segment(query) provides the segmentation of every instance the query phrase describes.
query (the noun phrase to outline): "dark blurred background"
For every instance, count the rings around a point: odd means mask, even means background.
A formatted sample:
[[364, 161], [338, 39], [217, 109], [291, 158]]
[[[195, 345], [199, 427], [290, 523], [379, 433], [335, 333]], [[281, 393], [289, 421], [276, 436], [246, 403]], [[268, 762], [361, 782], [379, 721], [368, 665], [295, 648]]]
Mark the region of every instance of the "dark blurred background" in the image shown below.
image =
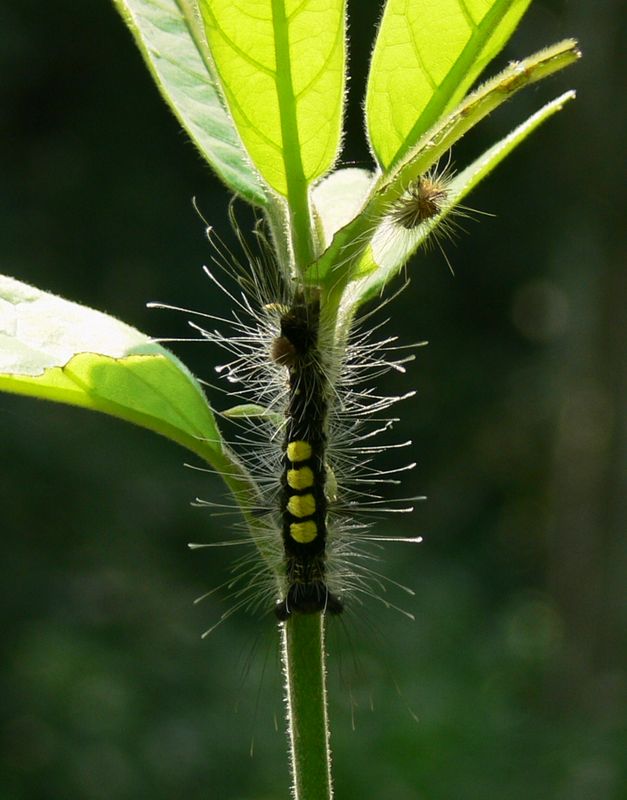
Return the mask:
[[[497, 216], [467, 223], [468, 233], [446, 249], [456, 273], [453, 279], [437, 249], [413, 261], [411, 288], [395, 301], [393, 328], [407, 341], [429, 340], [397, 390], [419, 390], [405, 405], [398, 437], [411, 437], [418, 468], [406, 479], [406, 492], [430, 496], [410, 518], [380, 530], [426, 536], [421, 547], [390, 546], [382, 570], [416, 590], [416, 598], [391, 597], [417, 616], [414, 624], [371, 603], [330, 630], [333, 745], [338, 798], [390, 800], [619, 800], [627, 797], [625, 714], [626, 439], [627, 325], [624, 222], [625, 18], [622, 0], [536, 0], [497, 67], [568, 35], [580, 38], [585, 59], [564, 74], [526, 90], [466, 138], [453, 154], [458, 168], [563, 89], [576, 87], [578, 99], [531, 138], [474, 193], [469, 205]], [[3, 395], [0, 399], [2, 550], [0, 585], [3, 656], [0, 666], [0, 797], [12, 800], [121, 800], [125, 798], [259, 800], [289, 797], [276, 640], [271, 620], [238, 613], [204, 642], [199, 637], [229, 605], [222, 591], [195, 607], [192, 599], [224, 581], [233, 551], [187, 551], [186, 542], [228, 539], [227, 522], [188, 505], [195, 496], [219, 500], [224, 492], [215, 478], [183, 468], [186, 452], [152, 434], [89, 412]], [[184, 316], [145, 308], [146, 301], [157, 300], [207, 311], [225, 304], [200, 271], [210, 254], [191, 198], [226, 239], [225, 190], [201, 160], [158, 95], [127, 30], [107, 0], [0, 1], [0, 262], [3, 273], [108, 312], [155, 336], [187, 335]], [[359, 110], [378, 4], [352, 1], [350, 125], [342, 161], [369, 167]], [[220, 356], [207, 345], [174, 346], [198, 376], [211, 381]]]

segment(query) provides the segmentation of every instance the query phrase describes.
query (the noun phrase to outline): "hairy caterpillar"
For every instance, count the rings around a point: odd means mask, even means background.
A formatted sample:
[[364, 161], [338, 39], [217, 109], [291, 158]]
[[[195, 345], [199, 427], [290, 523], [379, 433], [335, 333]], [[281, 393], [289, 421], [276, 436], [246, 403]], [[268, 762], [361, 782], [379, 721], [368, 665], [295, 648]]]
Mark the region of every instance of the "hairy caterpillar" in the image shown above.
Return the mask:
[[394, 223], [407, 230], [415, 229], [422, 223], [439, 215], [443, 210], [448, 194], [447, 185], [450, 181], [450, 176], [447, 169], [439, 173], [435, 170], [420, 176], [410, 184], [407, 190], [393, 205], [390, 212], [390, 218]]
[[[246, 258], [242, 264], [209, 227], [213, 266], [226, 277], [220, 279], [213, 268], [204, 270], [234, 305], [231, 318], [191, 312], [231, 329], [208, 328], [190, 321], [202, 340], [212, 342], [233, 355], [232, 361], [216, 368], [242, 403], [222, 413], [239, 431], [232, 444], [256, 481], [259, 491], [255, 506], [247, 509], [263, 529], [262, 544], [266, 569], [260, 569], [258, 554], [250, 554], [239, 560], [227, 585], [235, 601], [219, 622], [243, 606], [263, 606], [283, 622], [295, 613], [342, 613], [346, 596], [374, 595], [388, 607], [397, 607], [379, 594], [384, 583], [399, 585], [372, 569], [369, 542], [421, 541], [421, 537], [379, 536], [371, 532], [372, 514], [411, 512], [406, 500], [388, 501], [376, 491], [378, 486], [400, 484], [397, 475], [416, 466], [413, 462], [382, 472], [372, 462], [378, 454], [412, 443], [372, 443], [373, 438], [390, 430], [396, 420], [385, 413], [397, 402], [413, 395], [414, 391], [386, 397], [367, 384], [391, 370], [402, 373], [414, 355], [393, 336], [377, 339], [381, 324], [368, 328], [372, 310], [360, 320], [345, 319], [335, 330], [326, 326], [322, 318], [319, 291], [314, 284], [305, 286], [282, 273], [270, 254], [270, 247], [260, 226], [254, 230], [259, 249], [254, 252], [231, 215], [232, 224]], [[227, 289], [228, 281], [235, 281], [236, 291]], [[214, 503], [198, 500], [198, 505], [214, 507]]]
[[286, 410], [286, 428], [284, 442], [284, 459], [281, 480], [281, 507], [287, 593], [274, 609], [278, 619], [284, 621], [294, 612], [309, 613], [320, 611], [339, 614], [343, 608], [342, 600], [330, 591], [326, 582], [327, 497], [326, 430], [328, 398], [327, 376], [324, 370], [319, 346], [320, 322], [320, 302], [316, 290], [307, 293], [299, 291], [292, 304], [280, 318], [280, 336], [273, 341], [272, 357], [287, 368], [289, 376], [289, 397]]
[[454, 271], [442, 244], [445, 239], [453, 241], [462, 228], [459, 220], [471, 218], [476, 214], [492, 216], [492, 214], [459, 204], [451, 205], [450, 192], [455, 173], [449, 156], [443, 167], [437, 163], [425, 173], [416, 177], [390, 206], [386, 220], [380, 233], [379, 246], [384, 252], [387, 247], [393, 248], [398, 238], [404, 239], [410, 250], [415, 249], [415, 243], [428, 247], [435, 243], [453, 275]]

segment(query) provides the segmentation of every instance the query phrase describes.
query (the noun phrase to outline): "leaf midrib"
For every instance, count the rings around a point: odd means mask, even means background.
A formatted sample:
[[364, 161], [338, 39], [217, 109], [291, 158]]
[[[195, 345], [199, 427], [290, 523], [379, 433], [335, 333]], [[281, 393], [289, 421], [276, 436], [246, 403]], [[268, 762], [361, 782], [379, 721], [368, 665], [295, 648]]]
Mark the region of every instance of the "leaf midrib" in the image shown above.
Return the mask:
[[[433, 93], [430, 99], [397, 151], [389, 166], [393, 167], [418, 140], [422, 134], [432, 126], [441, 115], [446, 104], [442, 104], [441, 99], [443, 95], [447, 98], [447, 104], [454, 93], [454, 90], [461, 82], [476, 59], [477, 54], [481, 52], [492, 34], [516, 0], [503, 0], [494, 4], [479, 24], [473, 23], [474, 30], [468, 41], [444, 79]], [[467, 11], [464, 3], [460, 2], [463, 11]]]
[[306, 264], [310, 259], [304, 238], [298, 235], [298, 230], [303, 230], [305, 225], [309, 225], [306, 182], [299, 138], [299, 131], [296, 99], [293, 82], [289, 36], [289, 22], [285, 10], [284, 0], [271, 0], [275, 50], [275, 71], [274, 78], [277, 96], [282, 144], [282, 157], [285, 173], [288, 203], [296, 219], [294, 234], [294, 245], [297, 263]]

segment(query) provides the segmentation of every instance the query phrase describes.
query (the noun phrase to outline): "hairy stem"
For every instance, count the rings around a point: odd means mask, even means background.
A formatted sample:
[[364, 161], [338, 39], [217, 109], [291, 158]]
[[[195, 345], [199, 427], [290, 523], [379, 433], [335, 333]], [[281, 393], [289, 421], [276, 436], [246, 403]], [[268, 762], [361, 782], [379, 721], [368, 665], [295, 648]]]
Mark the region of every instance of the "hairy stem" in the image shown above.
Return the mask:
[[331, 800], [333, 795], [331, 780], [331, 759], [327, 709], [324, 633], [324, 615], [317, 614], [294, 614], [282, 627], [282, 654], [287, 704], [287, 722], [292, 778], [293, 797], [297, 800]]

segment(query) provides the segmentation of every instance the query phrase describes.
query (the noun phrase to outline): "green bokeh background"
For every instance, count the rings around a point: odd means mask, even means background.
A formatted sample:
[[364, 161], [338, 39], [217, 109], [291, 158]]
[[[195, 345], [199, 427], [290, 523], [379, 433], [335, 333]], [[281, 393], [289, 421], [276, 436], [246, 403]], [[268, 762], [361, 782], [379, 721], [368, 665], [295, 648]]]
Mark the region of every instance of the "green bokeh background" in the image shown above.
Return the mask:
[[[414, 440], [409, 458], [419, 462], [404, 484], [408, 493], [430, 496], [411, 518], [382, 524], [381, 531], [426, 536], [420, 548], [388, 547], [382, 570], [416, 590], [415, 598], [389, 596], [416, 615], [415, 624], [372, 603], [356, 608], [329, 632], [333, 744], [338, 799], [415, 800], [621, 800], [627, 797], [625, 717], [626, 440], [627, 328], [623, 186], [625, 17], [621, 0], [535, 2], [499, 65], [570, 34], [579, 37], [586, 57], [576, 68], [520, 95], [464, 140], [453, 156], [460, 166], [546, 101], [572, 85], [579, 99], [532, 138], [471, 197], [470, 205], [497, 216], [467, 223], [468, 233], [445, 249], [457, 272], [453, 279], [437, 249], [411, 264], [412, 287], [394, 302], [391, 327], [405, 342], [429, 339], [404, 379], [390, 382], [391, 391], [419, 390], [404, 406], [397, 436]], [[0, 665], [0, 797], [10, 800], [122, 800], [127, 798], [257, 800], [289, 797], [276, 638], [272, 621], [238, 614], [202, 642], [199, 635], [229, 607], [222, 590], [195, 607], [192, 599], [225, 580], [232, 550], [187, 551], [186, 542], [228, 539], [230, 520], [189, 507], [194, 496], [220, 500], [224, 491], [215, 477], [183, 468], [185, 452], [147, 432], [86, 412], [4, 395], [0, 397], [0, 497], [3, 525], [0, 589], [3, 656]], [[225, 305], [200, 270], [210, 254], [190, 198], [226, 239], [225, 191], [202, 162], [160, 99], [124, 26], [107, 0], [0, 1], [0, 258], [2, 272], [113, 314], [154, 336], [187, 336], [184, 316], [144, 308], [151, 299], [210, 312]], [[360, 101], [378, 4], [352, 2], [350, 128], [342, 161], [368, 167], [360, 120]], [[212, 382], [220, 355], [205, 344], [186, 344], [175, 350], [200, 377]]]

